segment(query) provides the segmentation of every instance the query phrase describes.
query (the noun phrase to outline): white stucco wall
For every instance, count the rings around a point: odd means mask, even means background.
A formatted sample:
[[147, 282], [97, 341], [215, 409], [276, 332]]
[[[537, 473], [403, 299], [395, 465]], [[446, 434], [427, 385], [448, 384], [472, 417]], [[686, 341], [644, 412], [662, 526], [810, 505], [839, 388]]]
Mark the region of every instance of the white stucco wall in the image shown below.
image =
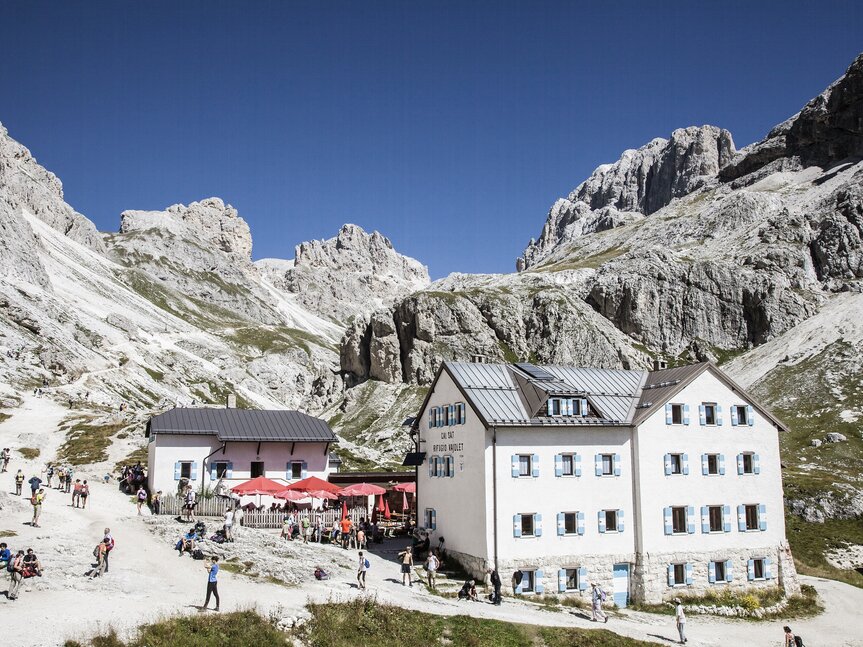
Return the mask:
[[[292, 443], [261, 442], [259, 455], [257, 442], [228, 442], [224, 454], [220, 451], [208, 459], [207, 466], [212, 462], [229, 461], [233, 463], [232, 479], [223, 481], [228, 488], [250, 479], [251, 461], [264, 461], [265, 477], [288, 484], [292, 481], [287, 478], [286, 464], [291, 461], [307, 461], [307, 476], [316, 476], [325, 480], [329, 473], [329, 463], [324, 443], [296, 443], [291, 455]], [[203, 482], [205, 486], [211, 485], [209, 469], [204, 469], [204, 457], [222, 446], [215, 436], [156, 434], [148, 448], [149, 467], [148, 482], [151, 491], [161, 490], [166, 493], [176, 491], [177, 481], [173, 478], [176, 461], [197, 461], [197, 471], [196, 488]]]

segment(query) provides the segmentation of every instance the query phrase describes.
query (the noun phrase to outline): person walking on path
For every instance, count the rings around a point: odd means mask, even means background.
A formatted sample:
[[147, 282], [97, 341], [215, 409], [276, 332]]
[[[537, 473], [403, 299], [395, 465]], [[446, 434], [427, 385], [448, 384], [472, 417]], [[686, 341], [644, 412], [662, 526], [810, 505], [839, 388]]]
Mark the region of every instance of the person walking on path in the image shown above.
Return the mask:
[[136, 495], [137, 515], [140, 516], [142, 515], [142, 505], [146, 502], [147, 498], [147, 493], [142, 484], [139, 488]]
[[301, 520], [301, 530], [303, 538], [303, 543], [307, 544], [309, 539], [310, 533], [310, 524], [308, 515]]
[[794, 634], [789, 626], [783, 626], [784, 636], [784, 640], [783, 647], [803, 647], [803, 643], [802, 639], [798, 637]]
[[1, 471], [6, 473], [9, 460], [9, 449], [4, 447], [0, 453], [0, 467], [2, 467]]
[[14, 478], [15, 482], [16, 489], [15, 493], [17, 496], [21, 496], [22, 492], [23, 483], [25, 479], [25, 476], [22, 470], [19, 468]]
[[520, 570], [516, 570], [513, 574], [512, 579], [512, 587], [514, 596], [518, 594], [518, 589], [521, 583], [523, 578], [523, 574]]
[[224, 517], [223, 532], [226, 541], [233, 542], [232, 525], [233, 527], [233, 511], [227, 506]]
[[33, 517], [31, 523], [31, 527], [40, 527], [38, 523], [41, 514], [42, 506], [45, 496], [44, 489], [40, 488], [31, 498], [31, 503], [33, 507]]
[[106, 549], [104, 557], [104, 572], [107, 573], [109, 565], [109, 556], [115, 546], [115, 542], [111, 534], [110, 528], [106, 527], [104, 530], [104, 534], [103, 541], [106, 545]]
[[685, 644], [687, 640], [685, 633], [686, 618], [682, 602], [680, 598], [675, 598], [675, 620], [679, 635], [679, 644]]
[[28, 482], [30, 486], [31, 490], [31, 496], [36, 494], [42, 484], [42, 480], [36, 476], [32, 476]]
[[343, 549], [347, 550], [351, 532], [352, 526], [352, 522], [349, 517], [345, 517], [340, 523], [341, 528], [341, 533], [342, 545]]
[[87, 480], [84, 480], [81, 486], [80, 494], [79, 496], [82, 509], [86, 508], [89, 495], [89, 486]]
[[434, 551], [430, 551], [425, 565], [428, 575], [428, 584], [430, 589], [436, 590], [435, 577], [440, 564], [440, 563]]
[[105, 539], [97, 545], [94, 551], [94, 555], [97, 559], [97, 563], [96, 568], [93, 569], [91, 573], [91, 577], [94, 578], [102, 576], [105, 572], [107, 560], [108, 546], [108, 540]]
[[491, 569], [487, 569], [490, 576], [490, 582], [493, 588], [492, 599], [492, 603], [498, 607], [501, 603], [501, 590], [502, 584], [498, 571]]
[[358, 585], [361, 590], [366, 590], [366, 574], [368, 567], [368, 560], [364, 556], [364, 554], [361, 550], [358, 555], [359, 557], [357, 576]]
[[65, 470], [65, 493], [70, 493], [73, 474], [73, 470], [67, 466]]
[[215, 599], [215, 611], [219, 611], [220, 605], [220, 599], [217, 586], [217, 581], [219, 569], [218, 561], [220, 560], [215, 555], [212, 559], [212, 563], [205, 563], [205, 569], [208, 573], [208, 578], [205, 602], [201, 610], [206, 610], [208, 607], [211, 595], [212, 594]]
[[19, 550], [12, 561], [11, 570], [11, 585], [6, 597], [10, 600], [15, 600], [18, 598], [19, 592], [23, 578], [23, 573], [24, 567], [23, 563], [24, 557], [24, 550]]
[[608, 615], [602, 610], [602, 603], [607, 595], [598, 583], [594, 582], [592, 585], [591, 597], [592, 601], [592, 621], [597, 621], [601, 618], [605, 624], [608, 622]]
[[82, 485], [80, 479], [76, 479], [73, 487], [72, 494], [72, 503], [73, 507], [79, 507], [80, 501], [81, 489]]
[[194, 510], [196, 503], [196, 494], [191, 486], [187, 486], [185, 497], [185, 503], [184, 510], [187, 520], [196, 521]]
[[412, 552], [409, 547], [402, 551], [398, 555], [401, 560], [401, 569], [403, 586], [406, 584], [405, 579], [407, 579], [407, 585], [412, 587], [412, 578], [411, 573], [414, 565]]

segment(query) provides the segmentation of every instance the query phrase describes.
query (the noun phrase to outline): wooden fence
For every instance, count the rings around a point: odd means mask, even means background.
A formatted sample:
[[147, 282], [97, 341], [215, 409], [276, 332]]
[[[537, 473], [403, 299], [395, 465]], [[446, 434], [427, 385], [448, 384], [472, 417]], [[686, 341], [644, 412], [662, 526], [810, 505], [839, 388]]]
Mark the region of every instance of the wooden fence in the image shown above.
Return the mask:
[[[227, 497], [213, 497], [211, 498], [198, 498], [195, 510], [196, 517], [224, 517], [225, 511], [229, 506], [234, 507], [231, 499]], [[159, 514], [163, 515], [178, 516], [182, 514], [184, 503], [183, 498], [171, 495], [163, 495], [160, 500], [160, 507]]]

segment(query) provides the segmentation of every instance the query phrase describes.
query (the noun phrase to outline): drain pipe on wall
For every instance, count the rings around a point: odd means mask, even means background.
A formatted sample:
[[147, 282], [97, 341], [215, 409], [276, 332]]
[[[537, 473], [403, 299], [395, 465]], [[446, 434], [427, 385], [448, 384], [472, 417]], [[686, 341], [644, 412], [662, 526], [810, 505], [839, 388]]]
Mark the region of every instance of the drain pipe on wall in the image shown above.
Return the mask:
[[215, 450], [209, 454], [202, 460], [201, 482], [201, 492], [203, 493], [204, 489], [204, 485], [206, 473], [208, 469], [208, 459], [220, 451], [225, 452], [226, 448], [226, 442], [224, 442], [221, 447], [219, 447]]
[[493, 436], [493, 521], [494, 560], [494, 570], [498, 571], [498, 516], [497, 493], [497, 484], [496, 435], [496, 425], [492, 427]]

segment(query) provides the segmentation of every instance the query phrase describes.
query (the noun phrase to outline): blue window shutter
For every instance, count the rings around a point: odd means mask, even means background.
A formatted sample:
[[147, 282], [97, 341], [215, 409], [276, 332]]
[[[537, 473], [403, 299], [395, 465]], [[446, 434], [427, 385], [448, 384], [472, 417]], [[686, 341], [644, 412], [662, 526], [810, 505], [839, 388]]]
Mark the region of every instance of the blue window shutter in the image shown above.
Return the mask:
[[581, 465], [581, 457], [579, 453], [574, 456], [574, 466], [575, 476], [579, 478], [582, 474]]
[[745, 505], [741, 504], [737, 506], [738, 524], [738, 529], [741, 533], [746, 531], [746, 520]]
[[601, 509], [598, 513], [598, 528], [600, 533], [605, 533], [606, 529], [605, 518], [605, 512]]
[[429, 472], [429, 476], [430, 478], [434, 476], [435, 458], [434, 456], [429, 456], [428, 459]]
[[684, 404], [683, 407], [683, 424], [687, 426], [690, 424], [690, 418], [689, 414], [690, 410], [688, 404]]
[[584, 513], [581, 511], [576, 512], [577, 534], [580, 535], [584, 535], [585, 531], [585, 524]]
[[554, 459], [554, 468], [556, 477], [561, 477], [563, 474], [563, 463], [561, 454], [555, 454]]
[[233, 463], [229, 460], [227, 464], [226, 478], [230, 480], [231, 479], [233, 479]]
[[181, 463], [182, 462], [179, 461], [175, 462], [174, 475], [174, 480], [180, 480], [181, 476]]
[[429, 429], [435, 427], [435, 411], [434, 407], [433, 407], [429, 409], [428, 422]]
[[615, 453], [613, 456], [613, 468], [615, 476], [621, 476], [621, 458], [620, 454]]
[[701, 506], [701, 519], [702, 533], [710, 533], [709, 510], [708, 506]]
[[561, 408], [563, 415], [568, 416], [574, 416], [574, 405], [573, 400], [568, 398], [569, 399], [563, 399]]
[[667, 476], [671, 475], [672, 470], [671, 461], [671, 455], [667, 453], [664, 456], [664, 465], [665, 475]]
[[198, 465], [197, 461], [192, 461], [191, 466], [191, 468], [190, 481], [194, 481], [193, 482], [197, 480], [197, 471]]
[[567, 584], [566, 569], [558, 569], [558, 592], [564, 593], [567, 589], [566, 586]]
[[292, 478], [292, 461], [291, 463], [290, 461], [286, 463], [286, 477], [285, 475], [286, 480], [291, 480]]
[[532, 454], [532, 477], [536, 479], [539, 475], [539, 454]]
[[671, 507], [666, 507], [663, 509], [664, 529], [665, 535], [669, 535], [673, 534], [672, 513]]
[[620, 533], [624, 532], [624, 514], [623, 510], [618, 509], [617, 512], [617, 529]]
[[538, 513], [534, 515], [534, 536], [538, 537], [542, 536], [542, 515]]
[[693, 568], [691, 563], [685, 563], [685, 575], [686, 581], [685, 579], [687, 585], [693, 585]]
[[743, 454], [739, 453], [736, 458], [737, 462], [737, 471], [738, 475], [742, 475], [744, 472], [744, 463]]
[[210, 464], [210, 480], [214, 482], [217, 478], [216, 465], [213, 461]]
[[437, 477], [444, 477], [444, 465], [445, 461], [443, 456], [436, 456], [436, 470], [435, 472]]
[[454, 456], [450, 455], [449, 460], [450, 458], [449, 471], [449, 477], [454, 477], [455, 473], [455, 465]]
[[747, 422], [748, 426], [754, 426], [754, 409], [752, 405], [747, 405], [746, 410], [747, 408]]
[[747, 581], [753, 581], [755, 578], [754, 563], [755, 559], [748, 559], [747, 562]]
[[737, 410], [738, 412], [737, 406], [732, 406], [731, 409], [731, 422], [732, 426], [737, 426], [738, 424], [738, 415]]
[[552, 417], [553, 413], [553, 399], [549, 398], [547, 401], [547, 415]]
[[708, 581], [712, 584], [716, 582], [715, 564], [712, 560], [708, 564]]
[[595, 476], [602, 476], [603, 472], [602, 463], [602, 458], [601, 454], [595, 454]]
[[557, 513], [557, 536], [561, 536], [565, 535], [565, 513]]
[[773, 577], [771, 565], [771, 561], [768, 557], [763, 560], [764, 566], [763, 570], [765, 579], [772, 579]]
[[544, 593], [544, 586], [543, 581], [544, 573], [541, 569], [535, 571], [534, 590], [536, 594], [540, 594]]
[[579, 401], [581, 402], [580, 407], [580, 415], [585, 418], [588, 414], [588, 400], [585, 398], [583, 398]]
[[436, 510], [432, 508], [431, 513], [431, 522], [432, 530], [436, 530]]
[[513, 536], [517, 538], [522, 536], [521, 529], [521, 515], [516, 513], [513, 517]]
[[687, 506], [687, 534], [694, 534], [696, 526], [695, 521], [695, 506]]
[[513, 478], [518, 478], [520, 473], [519, 464], [519, 455], [512, 455], [511, 462], [511, 473]]
[[759, 528], [762, 532], [767, 530], [766, 505], [765, 504], [759, 504]]
[[701, 455], [702, 473], [702, 474], [706, 476], [709, 474], [708, 467], [708, 456], [705, 452]]
[[688, 475], [689, 473], [689, 467], [688, 454], [683, 453], [682, 458], [682, 471], [683, 475]]
[[588, 586], [588, 573], [586, 567], [578, 567], [578, 587], [580, 591], [587, 590]]
[[673, 422], [672, 411], [672, 403], [665, 403], [665, 410], [666, 424], [670, 426]]
[[732, 566], [733, 564], [732, 560], [726, 560], [725, 565], [725, 582], [733, 582]]
[[716, 425], [719, 426], [723, 426], [722, 409], [721, 405], [717, 404], [715, 409], [716, 413]]
[[301, 478], [305, 479], [306, 477], [307, 479], [307, 463], [306, 461], [302, 461], [301, 466]]
[[720, 454], [718, 458], [719, 468], [719, 474], [721, 475], [725, 475], [725, 461], [724, 454]]
[[699, 419], [701, 427], [706, 425], [706, 420], [705, 407], [703, 404], [699, 404]]
[[753, 454], [752, 461], [753, 474], [760, 474], [760, 456], [757, 454]]
[[675, 573], [674, 575], [675, 568], [675, 564], [669, 564], [667, 568], [667, 578], [668, 586], [670, 587], [674, 586], [675, 582]]
[[460, 413], [459, 424], [465, 424], [466, 422], [466, 404], [461, 402], [460, 407]]
[[723, 530], [726, 534], [731, 531], [731, 505], [723, 505]]

